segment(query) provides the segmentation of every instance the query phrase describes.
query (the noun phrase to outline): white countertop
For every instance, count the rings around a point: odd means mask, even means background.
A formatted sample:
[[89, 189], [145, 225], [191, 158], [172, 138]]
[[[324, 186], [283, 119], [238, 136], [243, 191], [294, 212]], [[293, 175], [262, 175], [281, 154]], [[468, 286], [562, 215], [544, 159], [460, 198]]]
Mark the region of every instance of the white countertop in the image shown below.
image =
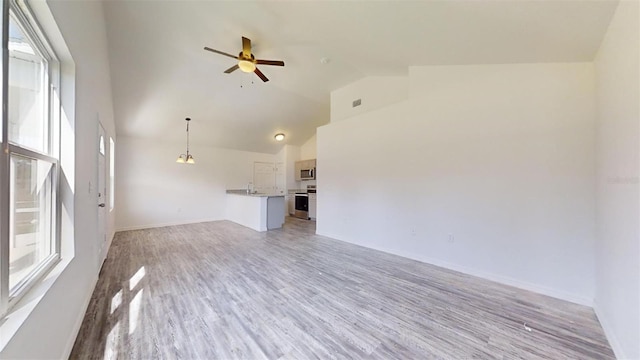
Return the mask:
[[284, 197], [285, 195], [286, 194], [268, 193], [247, 193], [247, 189], [241, 189], [236, 190], [232, 189], [233, 190], [226, 190], [226, 194], [239, 195], [253, 197]]

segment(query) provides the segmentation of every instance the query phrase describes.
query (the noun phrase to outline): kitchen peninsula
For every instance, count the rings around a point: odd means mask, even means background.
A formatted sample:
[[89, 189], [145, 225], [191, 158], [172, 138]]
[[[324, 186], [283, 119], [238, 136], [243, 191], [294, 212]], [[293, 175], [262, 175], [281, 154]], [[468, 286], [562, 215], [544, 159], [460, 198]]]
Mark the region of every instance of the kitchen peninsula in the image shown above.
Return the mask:
[[285, 209], [285, 200], [283, 194], [250, 193], [245, 190], [227, 190], [226, 218], [229, 220], [257, 231], [265, 231], [273, 229], [281, 228], [284, 223]]

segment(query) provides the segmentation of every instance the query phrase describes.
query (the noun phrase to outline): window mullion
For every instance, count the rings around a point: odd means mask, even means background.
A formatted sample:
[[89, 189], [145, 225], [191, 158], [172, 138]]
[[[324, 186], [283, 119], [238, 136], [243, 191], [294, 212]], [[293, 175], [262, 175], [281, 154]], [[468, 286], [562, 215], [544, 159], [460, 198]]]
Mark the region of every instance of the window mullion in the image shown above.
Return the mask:
[[8, 146], [8, 151], [10, 154], [13, 153], [25, 156], [31, 158], [46, 161], [57, 165], [58, 160], [51, 156], [43, 154], [42, 153], [25, 148], [9, 143]]
[[9, 171], [8, 125], [8, 62], [9, 56], [8, 45], [9, 23], [9, 2], [6, 0], [1, 0], [2, 14], [0, 21], [2, 25], [1, 45], [2, 49], [2, 76], [1, 95], [2, 103], [1, 110], [2, 132], [1, 138], [2, 144], [2, 148], [0, 152], [0, 315], [4, 315], [8, 309], [9, 297], [9, 230], [10, 226], [9, 221], [10, 216], [9, 207], [9, 180], [11, 175]]

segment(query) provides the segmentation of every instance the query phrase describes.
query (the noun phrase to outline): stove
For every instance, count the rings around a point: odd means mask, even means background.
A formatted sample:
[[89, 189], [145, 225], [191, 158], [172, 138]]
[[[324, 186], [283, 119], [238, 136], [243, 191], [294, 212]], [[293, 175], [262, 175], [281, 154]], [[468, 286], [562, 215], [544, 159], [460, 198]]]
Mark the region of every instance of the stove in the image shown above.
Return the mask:
[[305, 219], [310, 219], [309, 214], [309, 194], [316, 194], [316, 185], [307, 185], [307, 192], [295, 192], [295, 208], [294, 217]]

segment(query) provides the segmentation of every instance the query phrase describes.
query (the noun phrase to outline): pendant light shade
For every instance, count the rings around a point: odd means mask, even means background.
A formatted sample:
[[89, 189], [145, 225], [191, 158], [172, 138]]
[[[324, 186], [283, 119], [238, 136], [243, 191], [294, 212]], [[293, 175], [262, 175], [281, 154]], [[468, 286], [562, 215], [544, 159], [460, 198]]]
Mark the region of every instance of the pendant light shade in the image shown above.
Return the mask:
[[182, 154], [177, 158], [176, 163], [187, 164], [195, 164], [195, 161], [193, 157], [189, 152], [189, 124], [190, 118], [186, 118], [187, 124], [186, 130], [187, 134], [187, 143], [186, 154]]

